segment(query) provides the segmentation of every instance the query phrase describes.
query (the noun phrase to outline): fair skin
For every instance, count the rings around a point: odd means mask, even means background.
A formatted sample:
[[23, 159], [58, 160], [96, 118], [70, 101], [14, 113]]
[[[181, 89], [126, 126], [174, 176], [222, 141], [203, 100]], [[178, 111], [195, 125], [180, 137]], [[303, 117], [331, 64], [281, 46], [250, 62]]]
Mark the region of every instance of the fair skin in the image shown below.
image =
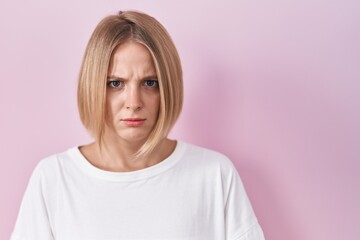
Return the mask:
[[90, 163], [101, 169], [109, 171], [124, 172], [138, 170], [154, 165], [162, 161], [172, 153], [177, 142], [166, 138], [162, 140], [151, 154], [137, 159], [133, 159], [134, 155], [146, 141], [157, 120], [160, 104], [160, 95], [158, 82], [156, 74], [156, 69], [151, 55], [147, 48], [143, 45], [133, 41], [129, 41], [116, 48], [113, 54], [109, 68], [108, 75], [106, 95], [106, 122], [102, 145], [103, 150], [99, 151], [96, 142], [79, 148], [81, 152]]

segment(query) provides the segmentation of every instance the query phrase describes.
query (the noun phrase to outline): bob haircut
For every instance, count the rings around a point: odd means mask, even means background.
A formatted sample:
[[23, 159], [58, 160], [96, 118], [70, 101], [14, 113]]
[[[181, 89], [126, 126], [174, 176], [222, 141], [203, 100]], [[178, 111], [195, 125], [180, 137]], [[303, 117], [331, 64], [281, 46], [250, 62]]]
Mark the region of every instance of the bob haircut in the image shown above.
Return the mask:
[[165, 28], [154, 18], [146, 14], [135, 11], [120, 11], [118, 14], [105, 17], [96, 27], [88, 43], [83, 59], [79, 75], [78, 84], [78, 107], [81, 121], [92, 137], [94, 137], [100, 148], [103, 137], [105, 127], [106, 111], [106, 86], [108, 74], [108, 69], [112, 59], [113, 51], [120, 45], [128, 41], [133, 41], [142, 44], [149, 50], [154, 62], [159, 83], [160, 99], [160, 106], [157, 121], [144, 144], [137, 152], [134, 157], [144, 156], [151, 152], [162, 139], [166, 137], [175, 123], [179, 116], [183, 105], [183, 86], [181, 62], [178, 53], [174, 44]]

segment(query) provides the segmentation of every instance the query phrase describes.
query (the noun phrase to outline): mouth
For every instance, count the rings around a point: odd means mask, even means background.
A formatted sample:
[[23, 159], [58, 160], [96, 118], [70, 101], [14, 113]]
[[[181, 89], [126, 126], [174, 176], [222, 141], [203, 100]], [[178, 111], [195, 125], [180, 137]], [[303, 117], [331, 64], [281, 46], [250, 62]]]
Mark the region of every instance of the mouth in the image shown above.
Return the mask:
[[133, 127], [139, 126], [143, 125], [146, 119], [138, 118], [127, 118], [125, 119], [121, 119], [121, 120], [125, 125]]

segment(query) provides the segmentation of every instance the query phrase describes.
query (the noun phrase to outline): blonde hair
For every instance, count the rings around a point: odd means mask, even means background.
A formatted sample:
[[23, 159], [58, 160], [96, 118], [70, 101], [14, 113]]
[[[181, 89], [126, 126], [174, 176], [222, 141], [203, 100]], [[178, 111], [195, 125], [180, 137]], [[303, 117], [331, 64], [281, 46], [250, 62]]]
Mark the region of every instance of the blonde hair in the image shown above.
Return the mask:
[[84, 126], [100, 145], [104, 132], [106, 108], [106, 85], [109, 66], [114, 49], [118, 46], [128, 41], [134, 41], [146, 46], [152, 56], [156, 70], [160, 88], [160, 107], [157, 121], [149, 135], [147, 140], [136, 154], [136, 157], [144, 156], [154, 150], [158, 143], [167, 136], [180, 114], [183, 102], [183, 86], [181, 62], [178, 53], [174, 44], [165, 28], [154, 18], [146, 14], [135, 11], [120, 11], [118, 14], [109, 16], [103, 19], [96, 27], [88, 43], [83, 59], [82, 65], [80, 71], [78, 85], [78, 105], [80, 118]]

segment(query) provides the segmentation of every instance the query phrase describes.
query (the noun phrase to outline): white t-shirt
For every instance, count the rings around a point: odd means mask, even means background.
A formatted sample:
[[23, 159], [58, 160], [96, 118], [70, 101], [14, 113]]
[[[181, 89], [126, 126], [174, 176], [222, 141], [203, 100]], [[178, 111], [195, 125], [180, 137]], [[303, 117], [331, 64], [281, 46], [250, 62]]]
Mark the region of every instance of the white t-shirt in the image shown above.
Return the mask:
[[62, 153], [51, 156], [40, 161], [34, 170], [25, 193], [11, 240], [174, 240], [263, 240], [264, 236], [255, 216], [238, 173], [230, 160], [220, 153], [177, 140], [177, 145], [174, 151], [168, 158], [157, 164], [147, 168], [130, 172], [115, 172], [105, 171], [95, 167], [86, 160], [77, 147], [72, 148]]

